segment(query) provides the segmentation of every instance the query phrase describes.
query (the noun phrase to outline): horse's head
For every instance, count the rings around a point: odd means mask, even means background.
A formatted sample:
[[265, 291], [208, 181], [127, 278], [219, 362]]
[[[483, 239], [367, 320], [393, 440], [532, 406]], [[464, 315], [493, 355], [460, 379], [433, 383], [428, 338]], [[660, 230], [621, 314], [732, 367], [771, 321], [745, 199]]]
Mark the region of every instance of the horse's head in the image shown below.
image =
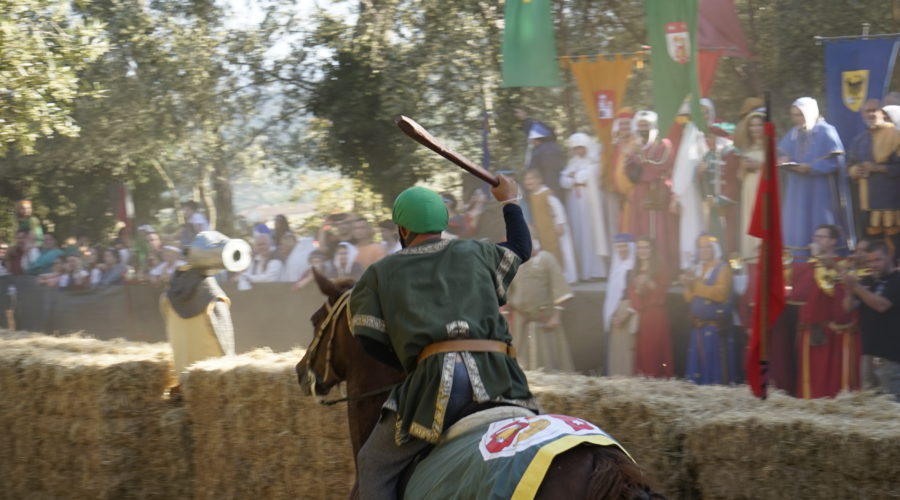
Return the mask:
[[353, 285], [352, 280], [341, 280], [333, 282], [313, 269], [315, 280], [320, 290], [327, 298], [324, 304], [313, 315], [311, 319], [314, 329], [314, 337], [305, 354], [296, 367], [299, 382], [305, 394], [321, 396], [326, 394], [336, 385], [346, 380], [349, 343], [353, 340], [350, 330], [349, 305], [350, 291]]

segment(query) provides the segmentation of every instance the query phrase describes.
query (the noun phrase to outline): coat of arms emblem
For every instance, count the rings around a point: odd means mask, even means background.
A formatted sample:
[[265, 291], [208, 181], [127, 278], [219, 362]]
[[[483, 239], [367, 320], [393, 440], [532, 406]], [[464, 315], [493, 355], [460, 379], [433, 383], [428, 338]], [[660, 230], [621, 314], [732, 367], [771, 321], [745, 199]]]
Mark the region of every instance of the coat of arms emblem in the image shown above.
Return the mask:
[[666, 40], [668, 53], [675, 62], [682, 64], [686, 64], [690, 59], [691, 48], [688, 30], [688, 26], [686, 22], [670, 22], [665, 25], [666, 33]]
[[842, 72], [842, 99], [845, 106], [854, 112], [858, 112], [861, 108], [867, 97], [869, 70], [858, 70], [854, 71], [846, 71]]

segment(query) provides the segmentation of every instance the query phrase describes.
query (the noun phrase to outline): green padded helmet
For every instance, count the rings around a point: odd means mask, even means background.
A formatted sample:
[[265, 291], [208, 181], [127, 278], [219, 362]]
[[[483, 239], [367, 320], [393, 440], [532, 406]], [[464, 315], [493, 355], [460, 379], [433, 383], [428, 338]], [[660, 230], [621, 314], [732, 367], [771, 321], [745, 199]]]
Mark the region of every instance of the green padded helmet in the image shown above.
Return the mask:
[[394, 223], [411, 231], [418, 234], [443, 232], [447, 227], [449, 218], [448, 211], [440, 195], [432, 190], [418, 186], [414, 186], [403, 191], [396, 199], [393, 206], [392, 219]]

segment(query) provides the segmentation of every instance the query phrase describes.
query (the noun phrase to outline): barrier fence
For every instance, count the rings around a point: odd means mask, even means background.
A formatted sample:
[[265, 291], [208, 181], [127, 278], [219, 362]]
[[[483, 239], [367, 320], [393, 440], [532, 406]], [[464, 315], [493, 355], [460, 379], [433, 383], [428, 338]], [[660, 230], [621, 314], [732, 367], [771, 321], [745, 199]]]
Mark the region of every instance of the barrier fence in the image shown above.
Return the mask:
[[[52, 334], [84, 332], [99, 339], [108, 339], [125, 336], [130, 340], [149, 342], [166, 341], [164, 325], [158, 306], [162, 288], [143, 283], [121, 285], [89, 290], [60, 290], [38, 284], [34, 276], [0, 276], [0, 311], [6, 311], [12, 307], [11, 285], [16, 289], [14, 315], [17, 329]], [[312, 338], [311, 316], [322, 304], [324, 299], [313, 284], [298, 292], [292, 291], [290, 283], [272, 283], [256, 284], [251, 290], [239, 291], [234, 284], [226, 283], [222, 287], [232, 302], [231, 311], [235, 330], [236, 352], [245, 352], [258, 347], [268, 347], [277, 352], [308, 344]], [[585, 373], [599, 373], [604, 360], [604, 336], [601, 313], [606, 289], [599, 283], [575, 286], [575, 297], [568, 303], [563, 315], [563, 324], [570, 343], [576, 369]], [[672, 325], [673, 360], [677, 376], [683, 377], [691, 324], [687, 314], [688, 309], [679, 290], [673, 288], [667, 297]], [[6, 314], [0, 314], [0, 326], [7, 328]]]
[[[52, 334], [64, 334], [82, 331], [99, 339], [108, 339], [125, 336], [130, 340], [150, 342], [166, 341], [164, 322], [159, 310], [159, 299], [164, 289], [147, 284], [127, 284], [87, 290], [61, 290], [39, 284], [34, 276], [4, 276], [0, 280], [0, 311], [13, 309], [16, 329]], [[223, 289], [232, 302], [231, 312], [236, 334], [236, 350], [241, 353], [264, 345], [276, 351], [284, 351], [296, 346], [306, 346], [312, 339], [311, 314], [322, 305], [323, 297], [313, 285], [298, 292], [291, 291], [289, 283], [266, 283], [245, 291], [238, 291], [233, 284], [224, 284]], [[0, 314], [0, 322], [3, 328], [8, 328], [6, 314]], [[15, 287], [15, 297], [9, 293], [11, 286]]]

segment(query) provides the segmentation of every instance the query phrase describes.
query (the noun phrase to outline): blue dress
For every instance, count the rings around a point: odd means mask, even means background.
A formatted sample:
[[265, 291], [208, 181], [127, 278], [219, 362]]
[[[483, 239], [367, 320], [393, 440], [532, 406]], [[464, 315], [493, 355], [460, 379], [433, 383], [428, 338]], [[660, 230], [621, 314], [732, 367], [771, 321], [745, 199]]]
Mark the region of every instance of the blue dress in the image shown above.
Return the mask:
[[[729, 295], [724, 303], [696, 295], [691, 298], [690, 315], [694, 322], [688, 350], [686, 375], [689, 380], [697, 384], [723, 384], [734, 383], [738, 376], [738, 360], [731, 321], [733, 308], [733, 300], [730, 291], [732, 286], [728, 283]], [[704, 279], [703, 283], [709, 287], [716, 284], [727, 263], [719, 261]]]
[[[783, 241], [786, 246], [801, 247], [809, 245], [816, 227], [823, 224], [833, 224], [841, 227], [843, 237], [848, 236], [849, 230], [845, 216], [841, 214], [838, 192], [849, 194], [849, 186], [844, 157], [823, 158], [834, 151], [844, 152], [844, 148], [835, 128], [821, 119], [807, 134], [795, 127], [780, 141], [778, 148], [780, 153], [789, 157], [793, 162], [810, 164], [810, 173], [803, 174], [787, 169], [782, 170], [782, 191], [781, 206]], [[798, 255], [807, 255], [808, 252], [794, 251]]]

